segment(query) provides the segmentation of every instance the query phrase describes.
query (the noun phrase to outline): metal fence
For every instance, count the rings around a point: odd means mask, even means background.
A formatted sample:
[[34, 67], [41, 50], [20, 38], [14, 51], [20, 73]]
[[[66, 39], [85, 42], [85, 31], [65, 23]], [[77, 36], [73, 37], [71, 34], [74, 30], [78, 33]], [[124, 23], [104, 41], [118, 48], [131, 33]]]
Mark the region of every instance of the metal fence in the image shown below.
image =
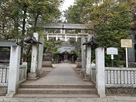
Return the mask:
[[106, 87], [136, 87], [136, 68], [117, 68], [113, 67], [115, 68], [110, 68], [106, 67], [105, 71], [105, 75]]
[[0, 86], [7, 86], [8, 82], [8, 73], [9, 69], [8, 66], [0, 66]]

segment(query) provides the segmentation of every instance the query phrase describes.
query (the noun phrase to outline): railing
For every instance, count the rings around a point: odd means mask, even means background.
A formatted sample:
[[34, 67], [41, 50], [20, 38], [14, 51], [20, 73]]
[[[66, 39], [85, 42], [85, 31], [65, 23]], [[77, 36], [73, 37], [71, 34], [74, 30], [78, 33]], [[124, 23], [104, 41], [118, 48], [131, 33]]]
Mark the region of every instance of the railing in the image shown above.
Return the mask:
[[26, 79], [27, 75], [27, 63], [25, 61], [21, 66], [20, 64], [19, 75], [19, 84], [23, 83]]
[[105, 75], [106, 87], [136, 87], [136, 68], [117, 68], [113, 67], [115, 68], [110, 68], [106, 67], [105, 71]]
[[[0, 66], [0, 86], [7, 86], [8, 84], [8, 78], [9, 70], [8, 66]], [[27, 64], [25, 61], [21, 66], [20, 64], [19, 73], [19, 84], [23, 83], [26, 79], [27, 75]]]
[[8, 84], [8, 73], [9, 69], [8, 66], [0, 66], [0, 86], [7, 86]]

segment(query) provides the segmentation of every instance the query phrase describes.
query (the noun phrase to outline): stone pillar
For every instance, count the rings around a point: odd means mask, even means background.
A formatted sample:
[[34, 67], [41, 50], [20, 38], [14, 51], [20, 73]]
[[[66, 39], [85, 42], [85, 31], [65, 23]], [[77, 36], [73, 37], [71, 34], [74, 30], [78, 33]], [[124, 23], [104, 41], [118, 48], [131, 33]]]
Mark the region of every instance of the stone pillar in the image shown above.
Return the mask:
[[60, 29], [60, 33], [63, 34], [63, 29]]
[[49, 39], [49, 34], [47, 34], [47, 42]]
[[[90, 75], [91, 71], [90, 73], [91, 69], [91, 47], [89, 46], [87, 46], [87, 51], [86, 64], [86, 74], [89, 75]], [[88, 42], [92, 36], [92, 35], [89, 34], [88, 37]]]
[[11, 46], [10, 57], [9, 70], [8, 85], [8, 91], [6, 96], [9, 97], [13, 97], [16, 93], [17, 87], [18, 89], [19, 77], [19, 72], [20, 60], [20, 56], [21, 50], [20, 46]]
[[26, 67], [25, 74], [25, 81], [27, 78], [27, 65], [28, 63], [27, 62], [23, 62], [22, 65]]
[[67, 35], [65, 33], [65, 43], [67, 40]]
[[82, 71], [85, 72], [86, 70], [86, 46], [82, 45], [85, 41], [86, 43], [86, 39], [85, 36], [82, 36], [81, 39], [81, 55], [82, 67]]
[[[31, 62], [31, 66], [30, 73], [28, 73], [28, 79], [37, 79], [37, 71], [36, 73], [37, 69], [37, 54], [38, 50], [37, 47], [37, 43], [36, 45], [32, 45], [32, 51]], [[38, 39], [38, 33], [34, 33], [33, 35], [36, 39], [37, 41]]]
[[101, 97], [105, 97], [105, 63], [104, 52], [104, 48], [97, 48], [96, 51], [96, 84], [98, 95]]
[[79, 48], [78, 55], [76, 64], [76, 68], [82, 68], [81, 57], [81, 53]]
[[89, 75], [90, 75], [91, 67], [91, 47], [89, 46], [87, 46], [87, 51], [86, 64], [86, 74]]
[[38, 76], [41, 76], [42, 74], [42, 66], [43, 56], [44, 42], [44, 38], [42, 37], [40, 37], [40, 42], [43, 44], [39, 44], [38, 55], [38, 63], [37, 72]]
[[56, 36], [56, 42], [58, 39], [58, 33]]

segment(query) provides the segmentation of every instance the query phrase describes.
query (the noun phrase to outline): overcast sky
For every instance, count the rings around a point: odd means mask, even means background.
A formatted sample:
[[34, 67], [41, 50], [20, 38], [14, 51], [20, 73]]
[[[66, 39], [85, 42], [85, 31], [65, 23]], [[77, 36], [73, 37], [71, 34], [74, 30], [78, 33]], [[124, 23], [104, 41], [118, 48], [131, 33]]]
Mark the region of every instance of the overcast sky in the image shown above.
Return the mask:
[[61, 11], [62, 11], [62, 16], [61, 17], [62, 21], [65, 21], [64, 13], [63, 10], [64, 12], [67, 8], [68, 10], [68, 7], [74, 4], [74, 0], [64, 0], [64, 3], [61, 5], [60, 10]]
[[60, 8], [62, 12], [63, 11], [66, 10], [70, 5], [74, 4], [74, 0], [64, 0], [64, 2]]

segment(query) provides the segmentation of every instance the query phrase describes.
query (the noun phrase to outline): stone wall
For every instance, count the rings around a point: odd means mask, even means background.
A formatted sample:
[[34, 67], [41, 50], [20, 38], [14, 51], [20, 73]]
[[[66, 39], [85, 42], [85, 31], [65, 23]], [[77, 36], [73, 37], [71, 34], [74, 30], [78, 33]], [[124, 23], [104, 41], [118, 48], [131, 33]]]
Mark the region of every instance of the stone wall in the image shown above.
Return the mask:
[[118, 87], [114, 88], [116, 87], [112, 87], [110, 88], [106, 88], [106, 95], [115, 96], [135, 96], [136, 94], [136, 88], [130, 87]]

